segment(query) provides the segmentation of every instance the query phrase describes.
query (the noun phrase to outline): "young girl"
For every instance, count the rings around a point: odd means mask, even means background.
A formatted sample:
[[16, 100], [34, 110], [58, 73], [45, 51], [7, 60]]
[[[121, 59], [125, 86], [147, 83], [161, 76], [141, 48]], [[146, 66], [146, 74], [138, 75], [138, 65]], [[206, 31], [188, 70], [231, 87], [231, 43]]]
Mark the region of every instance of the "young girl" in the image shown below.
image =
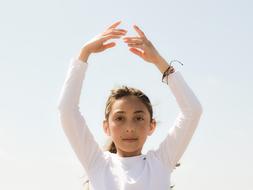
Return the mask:
[[138, 32], [138, 37], [125, 37], [123, 41], [129, 45], [129, 50], [143, 59], [157, 67], [162, 74], [162, 82], [166, 82], [175, 97], [180, 109], [180, 112], [177, 117], [174, 124], [168, 131], [167, 137], [163, 140], [157, 149], [153, 150], [149, 150], [146, 154], [142, 154], [142, 148], [148, 136], [152, 135], [156, 128], [156, 122], [153, 118], [153, 113], [151, 104], [148, 97], [141, 91], [137, 89], [124, 86], [121, 88], [113, 89], [109, 98], [106, 104], [105, 119], [103, 122], [103, 131], [113, 140], [109, 151], [103, 151], [96, 142], [87, 125], [85, 119], [79, 110], [79, 100], [83, 81], [89, 65], [88, 58], [91, 54], [103, 51], [116, 45], [114, 41], [106, 44], [107, 40], [119, 38], [127, 34], [127, 30], [117, 28], [121, 21], [114, 23], [103, 32], [95, 37], [84, 45], [77, 57], [72, 59], [69, 68], [66, 79], [62, 88], [61, 95], [58, 103], [59, 115], [63, 129], [72, 147], [85, 170], [89, 179], [89, 190], [168, 190], [170, 187], [170, 176], [177, 163], [183, 154], [198, 124], [202, 111], [202, 107], [197, 98], [184, 80], [180, 72], [175, 70], [157, 51], [141, 29], [134, 24], [134, 29]]

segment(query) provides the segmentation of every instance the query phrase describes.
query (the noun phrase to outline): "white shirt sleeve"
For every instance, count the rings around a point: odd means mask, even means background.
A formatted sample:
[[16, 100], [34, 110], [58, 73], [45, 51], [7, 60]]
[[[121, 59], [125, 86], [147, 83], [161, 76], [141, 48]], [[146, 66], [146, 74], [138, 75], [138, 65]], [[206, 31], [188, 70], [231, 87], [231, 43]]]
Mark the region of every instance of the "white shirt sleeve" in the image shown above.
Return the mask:
[[179, 104], [180, 111], [173, 125], [169, 130], [167, 137], [162, 141], [157, 150], [155, 150], [155, 155], [159, 157], [166, 166], [169, 166], [170, 169], [173, 170], [186, 149], [191, 139], [200, 119], [202, 112], [202, 107], [200, 103], [197, 98], [187, 84], [178, 70], [168, 76], [168, 85], [172, 92], [172, 93], [176, 99], [178, 106]]
[[69, 67], [67, 75], [63, 85], [58, 103], [59, 116], [62, 127], [74, 151], [84, 168], [87, 173], [96, 166], [96, 162], [102, 157], [102, 151], [91, 133], [82, 114], [80, 113], [79, 108], [79, 102], [83, 81], [87, 70], [88, 64], [81, 61], [82, 60], [72, 58]]

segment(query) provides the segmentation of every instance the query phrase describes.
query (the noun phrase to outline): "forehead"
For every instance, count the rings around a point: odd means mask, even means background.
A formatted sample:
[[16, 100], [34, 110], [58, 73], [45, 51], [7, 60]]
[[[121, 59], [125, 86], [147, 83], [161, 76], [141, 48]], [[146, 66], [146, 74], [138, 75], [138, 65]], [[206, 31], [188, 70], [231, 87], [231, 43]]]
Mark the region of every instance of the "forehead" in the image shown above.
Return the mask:
[[[112, 106], [112, 112], [113, 114], [118, 113], [126, 112], [130, 112], [134, 113], [134, 112], [138, 113], [142, 113], [140, 112], [139, 111], [143, 111], [145, 113], [149, 112], [148, 111], [147, 108], [143, 102], [137, 97], [133, 96], [128, 96], [121, 98], [115, 101]], [[139, 112], [135, 112], [137, 111]]]

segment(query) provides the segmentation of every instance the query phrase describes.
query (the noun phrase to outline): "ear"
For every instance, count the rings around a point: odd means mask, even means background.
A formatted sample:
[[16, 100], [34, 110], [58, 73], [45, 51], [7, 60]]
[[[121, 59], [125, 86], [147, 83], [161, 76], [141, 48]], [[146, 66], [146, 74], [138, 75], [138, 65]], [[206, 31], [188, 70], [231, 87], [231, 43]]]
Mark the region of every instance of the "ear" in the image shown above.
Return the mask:
[[151, 124], [150, 122], [150, 127], [148, 132], [148, 136], [151, 136], [154, 131], [155, 131], [156, 127], [156, 123], [155, 119], [152, 119]]
[[111, 136], [110, 133], [109, 122], [106, 120], [104, 120], [103, 122], [103, 126], [104, 132], [108, 135], [106, 136]]

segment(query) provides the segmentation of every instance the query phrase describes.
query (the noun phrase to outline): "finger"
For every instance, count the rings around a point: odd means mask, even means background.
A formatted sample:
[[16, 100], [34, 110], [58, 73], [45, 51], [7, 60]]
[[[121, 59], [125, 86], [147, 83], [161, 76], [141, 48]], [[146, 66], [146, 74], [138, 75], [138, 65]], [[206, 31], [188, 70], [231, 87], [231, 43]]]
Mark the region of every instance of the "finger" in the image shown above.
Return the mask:
[[134, 28], [140, 36], [146, 38], [146, 37], [143, 31], [136, 25], [134, 25]]
[[111, 42], [103, 45], [104, 49], [106, 49], [114, 47], [116, 44], [115, 42]]
[[110, 39], [114, 39], [121, 38], [121, 35], [105, 35], [107, 36], [103, 36], [101, 39], [103, 43], [104, 42]]
[[102, 35], [104, 35], [104, 36], [109, 34], [112, 35], [125, 35], [127, 31], [121, 30], [109, 30], [105, 31]]
[[129, 44], [134, 43], [139, 44], [143, 44], [143, 41], [142, 40], [138, 38], [139, 39], [124, 39], [124, 42]]
[[135, 44], [128, 44], [128, 47], [138, 48], [143, 50], [143, 45]]
[[120, 30], [114, 30], [108, 33], [112, 34], [116, 34], [117, 36], [117, 34], [121, 35], [125, 35], [127, 32], [128, 31]]
[[127, 30], [123, 29], [112, 29], [115, 31], [125, 32], [126, 34]]
[[107, 29], [116, 28], [121, 22], [121, 20], [115, 22], [114, 23], [107, 28]]
[[123, 38], [125, 40], [139, 39], [142, 39], [139, 37], [135, 37], [137, 36], [132, 37], [128, 36]]
[[143, 58], [143, 52], [135, 48], [130, 48], [129, 50], [140, 57]]

